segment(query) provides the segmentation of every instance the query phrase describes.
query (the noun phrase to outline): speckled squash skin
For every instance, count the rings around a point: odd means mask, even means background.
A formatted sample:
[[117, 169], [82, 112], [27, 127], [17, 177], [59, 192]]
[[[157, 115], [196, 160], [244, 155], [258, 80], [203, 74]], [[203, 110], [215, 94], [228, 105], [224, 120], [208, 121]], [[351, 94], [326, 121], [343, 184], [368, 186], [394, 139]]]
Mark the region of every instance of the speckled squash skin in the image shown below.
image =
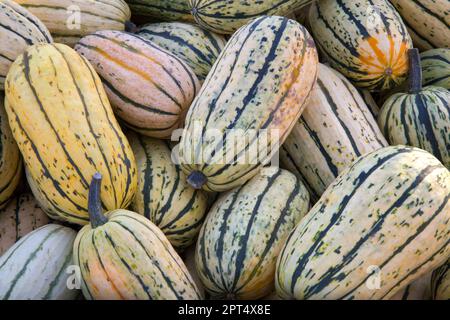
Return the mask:
[[158, 23], [148, 24], [140, 28], [137, 34], [142, 37], [151, 41], [162, 48], [170, 52], [185, 62], [194, 72], [199, 80], [203, 82], [226, 44], [226, 39], [222, 36], [201, 28], [195, 24], [175, 22]]
[[309, 195], [302, 183], [291, 173], [285, 170], [274, 167], [266, 167], [256, 176], [240, 187], [221, 195], [211, 209], [202, 228], [197, 242], [196, 255], [196, 264], [199, 276], [206, 290], [213, 299], [260, 299], [273, 291], [276, 259], [287, 236], [308, 211], [309, 205]]
[[194, 17], [191, 15], [188, 0], [126, 0], [131, 9], [132, 13], [135, 14], [150, 17], [158, 20], [169, 21], [194, 21]]
[[317, 82], [305, 110], [281, 148], [280, 157], [281, 163], [292, 172], [302, 177], [313, 190], [313, 198], [319, 198], [326, 189], [342, 171], [348, 167], [359, 157], [388, 145], [370, 111], [354, 86], [340, 74], [327, 66], [320, 64]]
[[39, 206], [32, 194], [25, 193], [20, 195], [11, 201], [6, 208], [0, 211], [0, 256], [5, 252], [16, 242], [21, 238], [30, 232], [40, 227], [49, 223], [49, 218]]
[[0, 47], [0, 90], [4, 90], [4, 83], [8, 71], [13, 61], [30, 45], [38, 43], [47, 43], [52, 42], [52, 38], [49, 32], [43, 23], [27, 10], [11, 0], [0, 0], [0, 43], [2, 44]]
[[80, 291], [73, 289], [69, 289], [67, 285], [70, 274], [66, 272], [68, 267], [73, 265], [72, 254], [73, 243], [76, 236], [76, 232], [70, 228], [55, 224], [48, 224], [37, 229], [29, 233], [22, 238], [0, 257], [0, 300], [74, 300]]
[[433, 272], [431, 281], [433, 300], [450, 300], [450, 260], [446, 260], [448, 261], [438, 268]]
[[415, 46], [422, 50], [426, 50], [434, 48], [450, 48], [450, 2], [447, 0], [390, 0], [402, 17], [407, 27]]
[[431, 300], [431, 278], [432, 274], [431, 272], [417, 279], [397, 292], [395, 295], [390, 298], [390, 300]]
[[6, 108], [13, 135], [23, 156], [28, 172], [27, 178], [31, 188], [42, 209], [53, 218], [79, 224], [88, 223], [87, 199], [90, 177], [98, 170], [105, 177], [101, 196], [104, 207], [108, 209], [124, 208], [129, 205], [136, 191], [137, 181], [135, 158], [130, 147], [115, 118], [100, 79], [89, 62], [67, 46], [62, 44], [47, 44], [32, 46], [14, 62], [8, 75], [6, 83]]
[[450, 91], [450, 49], [446, 48], [442, 48], [440, 49], [432, 49], [421, 53], [421, 59], [423, 82], [423, 86], [435, 86], [442, 87]]
[[408, 71], [408, 59], [407, 52], [412, 46], [412, 41], [400, 16], [388, 0], [343, 0], [339, 1], [331, 0], [320, 0], [313, 3], [311, 7], [309, 21], [314, 38], [318, 46], [325, 55], [332, 67], [339, 71], [358, 87], [368, 89], [372, 91], [377, 91], [390, 89], [402, 83], [406, 78]]
[[434, 156], [420, 149], [401, 146], [383, 148], [360, 158], [337, 178], [307, 215], [296, 227], [287, 240], [277, 262], [276, 281], [277, 292], [283, 299], [389, 299], [400, 289], [445, 262], [450, 253], [450, 173]]
[[133, 34], [117, 31], [99, 31], [81, 39], [75, 47], [76, 51], [89, 60], [102, 79], [104, 86], [115, 112], [127, 126], [144, 135], [160, 138], [170, 138], [172, 131], [179, 127], [183, 121], [186, 112], [199, 88], [199, 82], [192, 70], [179, 58], [149, 41]]
[[42, 21], [51, 33], [55, 42], [65, 44], [72, 47], [76, 44], [78, 40], [84, 36], [99, 30], [124, 30], [126, 21], [130, 19], [131, 14], [128, 5], [122, 0], [104, 0], [100, 1], [84, 0], [14, 0], [27, 9]]
[[294, 14], [294, 12], [311, 3], [313, 0], [272, 0], [262, 1], [240, 0], [217, 1], [201, 0], [188, 0], [190, 4], [191, 12], [197, 22], [201, 27], [217, 33], [226, 34], [232, 34], [242, 26], [250, 22], [251, 20], [264, 15], [271, 15], [288, 16]]
[[138, 169], [138, 188], [131, 207], [133, 211], [143, 215], [160, 228], [174, 247], [181, 251], [193, 243], [202, 225], [207, 208], [207, 194], [201, 190], [196, 190], [187, 184], [186, 177], [180, 167], [172, 162], [169, 142], [142, 136], [129, 132], [127, 136], [135, 155]]
[[[275, 16], [258, 18], [242, 28], [232, 36], [208, 75], [199, 94], [194, 101], [188, 112], [179, 150], [180, 162], [184, 172], [188, 175], [200, 173], [206, 180], [202, 187], [208, 191], [226, 191], [243, 184], [258, 172], [262, 164], [267, 163], [283, 142], [302, 112], [316, 79], [318, 61], [317, 52], [313, 40], [305, 28], [293, 20]], [[210, 137], [217, 134], [223, 141], [222, 147]], [[225, 146], [234, 145], [234, 151]]]

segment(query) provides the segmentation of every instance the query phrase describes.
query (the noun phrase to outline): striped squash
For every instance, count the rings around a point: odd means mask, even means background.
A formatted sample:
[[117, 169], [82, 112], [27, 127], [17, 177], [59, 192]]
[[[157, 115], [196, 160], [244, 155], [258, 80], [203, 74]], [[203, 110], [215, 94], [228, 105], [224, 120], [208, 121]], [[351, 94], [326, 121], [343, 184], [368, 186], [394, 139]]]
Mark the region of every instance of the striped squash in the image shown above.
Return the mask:
[[198, 239], [195, 258], [199, 276], [206, 290], [213, 299], [256, 299], [264, 297], [273, 291], [276, 259], [286, 238], [296, 225], [308, 211], [309, 205], [309, 196], [303, 184], [291, 173], [276, 167], [264, 167], [259, 174], [240, 187], [221, 195], [210, 211], [202, 228]]
[[20, 195], [10, 202], [7, 207], [0, 211], [0, 256], [12, 246], [16, 242], [21, 238], [30, 232], [40, 227], [49, 223], [48, 216], [40, 208], [36, 200], [31, 194], [26, 193]]
[[415, 46], [423, 50], [426, 50], [434, 48], [450, 48], [450, 0], [390, 0], [402, 17], [404, 22], [408, 28], [409, 33], [411, 36]]
[[369, 90], [365, 89], [358, 89], [359, 93], [365, 102], [368, 107], [374, 118], [378, 118], [377, 117], [380, 111], [380, 108], [377, 102], [374, 98], [372, 94]]
[[312, 4], [309, 19], [314, 38], [333, 68], [337, 69], [357, 86], [374, 91], [390, 89], [402, 83], [406, 78], [408, 70], [408, 62], [407, 50], [412, 47], [412, 41], [401, 18], [388, 0], [319, 0]]
[[280, 160], [290, 170], [303, 178], [313, 190], [313, 198], [319, 197], [341, 172], [348, 167], [359, 157], [388, 145], [364, 101], [357, 91], [347, 79], [327, 66], [320, 64], [317, 83], [305, 110], [281, 149]]
[[203, 29], [194, 24], [174, 22], [167, 22], [165, 23], [158, 23], [148, 24], [139, 29], [138, 35], [153, 42], [162, 48], [172, 53], [186, 63], [194, 72], [200, 81], [204, 81], [214, 63], [226, 44], [225, 37]]
[[207, 195], [202, 191], [191, 188], [186, 181], [186, 177], [179, 166], [174, 164], [171, 159], [171, 151], [167, 142], [138, 135], [130, 132], [128, 137], [136, 158], [138, 173], [138, 189], [132, 205], [133, 211], [143, 215], [160, 228], [174, 247], [180, 251], [193, 243], [203, 222], [207, 207]]
[[447, 262], [433, 272], [431, 281], [433, 300], [450, 300], [450, 260], [447, 260]]
[[158, 20], [169, 21], [194, 21], [193, 17], [190, 13], [190, 8], [187, 0], [126, 0], [130, 7], [133, 14], [144, 16], [148, 16]]
[[390, 300], [431, 300], [431, 289], [430, 285], [432, 272], [431, 272], [417, 279], [397, 292], [395, 295], [390, 298]]
[[131, 14], [128, 6], [125, 1], [121, 0], [21, 0], [14, 0], [39, 18], [46, 26], [51, 33], [55, 42], [62, 43], [73, 47], [80, 38], [84, 36], [99, 30], [124, 30], [126, 22], [130, 19]]
[[441, 49], [432, 49], [421, 53], [421, 59], [423, 79], [423, 85], [426, 86], [432, 85], [442, 87], [450, 90], [450, 49], [443, 48]]
[[4, 90], [4, 84], [8, 70], [13, 61], [30, 45], [38, 43], [47, 43], [52, 42], [52, 38], [49, 32], [43, 23], [27, 10], [11, 0], [0, 0], [0, 43], [2, 44], [0, 48], [0, 90]]
[[15, 141], [9, 125], [7, 116], [4, 105], [3, 106], [4, 97], [2, 92], [0, 92], [0, 209], [5, 207], [13, 195], [21, 180], [23, 166], [22, 165], [22, 159], [19, 150]]
[[400, 289], [443, 263], [450, 253], [450, 172], [432, 155], [420, 149], [399, 146], [383, 148], [360, 158], [349, 168], [341, 173], [303, 220], [296, 227], [287, 240], [277, 262], [276, 281], [277, 292], [283, 298], [310, 299], [389, 299]]
[[160, 229], [147, 219], [139, 214], [122, 209], [111, 211], [103, 215], [100, 199], [101, 175], [96, 172], [92, 181], [89, 196], [89, 203], [90, 225], [86, 225], [80, 230], [74, 244], [74, 261], [80, 268], [82, 280], [82, 290], [86, 299], [130, 299], [149, 300], [200, 299], [201, 295], [182, 260]]
[[314, 42], [305, 28], [293, 20], [275, 16], [258, 18], [244, 27], [234, 34], [221, 54], [206, 79], [200, 92], [189, 110], [179, 148], [180, 162], [184, 172], [188, 175], [188, 182], [196, 188], [202, 187], [209, 191], [222, 191], [229, 190], [244, 183], [257, 173], [263, 163], [267, 163], [271, 156], [285, 139], [303, 110], [306, 101], [316, 80], [318, 59]]
[[131, 149], [115, 118], [103, 88], [101, 81], [90, 64], [72, 49], [62, 44], [33, 45], [15, 61], [11, 68], [6, 81], [6, 108], [13, 135], [18, 144], [28, 170], [28, 181], [42, 209], [53, 218], [79, 224], [88, 223], [87, 198], [90, 177], [99, 170], [106, 177], [102, 193], [102, 203], [106, 209], [127, 208], [136, 192], [137, 180], [135, 159]]
[[194, 244], [187, 248], [183, 253], [183, 260], [189, 273], [192, 277], [194, 281], [202, 296], [204, 297], [207, 293], [204, 288], [196, 268], [195, 261], [196, 244], [194, 242]]
[[117, 31], [99, 31], [81, 39], [75, 47], [76, 51], [88, 59], [101, 77], [107, 93], [115, 112], [127, 126], [144, 135], [160, 138], [170, 138], [172, 131], [179, 127], [184, 119], [187, 110], [195, 96], [199, 86], [198, 80], [192, 70], [182, 62], [179, 58], [149, 41], [133, 34]]
[[293, 14], [297, 10], [311, 3], [313, 0], [270, 0], [262, 1], [240, 0], [217, 1], [203, 0], [188, 0], [190, 4], [192, 14], [199, 25], [204, 28], [220, 34], [232, 34], [239, 28], [255, 18], [266, 15], [274, 15], [285, 16]]
[[384, 104], [378, 118], [379, 125], [385, 136], [392, 145], [407, 145], [417, 147], [428, 151], [435, 155], [450, 170], [450, 91], [444, 88], [430, 86], [423, 88], [421, 83], [422, 79], [419, 53], [417, 49], [410, 50], [411, 73], [409, 91], [405, 93], [397, 93], [390, 97]]
[[68, 267], [72, 265], [72, 246], [77, 233], [70, 228], [55, 224], [48, 224], [37, 229], [22, 238], [0, 257], [0, 300], [70, 300], [75, 299], [78, 294], [78, 290], [68, 288], [67, 283], [70, 276]]

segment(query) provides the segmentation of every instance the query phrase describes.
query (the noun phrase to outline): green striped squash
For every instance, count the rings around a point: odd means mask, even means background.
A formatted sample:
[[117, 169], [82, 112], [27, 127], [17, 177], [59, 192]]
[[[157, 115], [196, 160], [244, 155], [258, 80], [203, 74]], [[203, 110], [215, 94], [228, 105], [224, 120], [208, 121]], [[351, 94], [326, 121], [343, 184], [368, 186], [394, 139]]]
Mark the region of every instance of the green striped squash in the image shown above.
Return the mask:
[[433, 300], [450, 300], [450, 260], [447, 260], [447, 262], [433, 272], [431, 281]]
[[137, 213], [122, 209], [110, 211], [103, 215], [100, 199], [101, 175], [96, 172], [92, 181], [89, 196], [89, 204], [90, 224], [83, 227], [79, 232], [74, 244], [74, 261], [80, 268], [82, 281], [81, 286], [84, 297], [90, 300], [171, 300], [200, 299], [201, 295], [192, 278], [182, 260], [160, 229], [149, 220]]
[[398, 146], [383, 148], [360, 158], [350, 167], [341, 173], [290, 235], [284, 246], [277, 262], [276, 281], [277, 292], [282, 298], [311, 299], [389, 299], [400, 289], [443, 263], [450, 253], [450, 173], [434, 156], [418, 148]]
[[281, 162], [291, 171], [302, 177], [313, 190], [313, 198], [318, 198], [343, 170], [348, 167], [359, 157], [388, 145], [371, 113], [359, 93], [347, 79], [327, 66], [320, 64], [317, 82], [305, 110], [281, 148], [280, 157]]
[[309, 205], [309, 196], [304, 186], [291, 172], [275, 167], [265, 167], [254, 177], [242, 186], [221, 195], [210, 211], [198, 237], [195, 260], [199, 276], [206, 290], [213, 299], [256, 299], [264, 297], [273, 291], [276, 259], [287, 236], [307, 212]]
[[161, 229], [171, 243], [176, 249], [181, 250], [192, 244], [197, 236], [203, 222], [207, 207], [207, 196], [203, 191], [194, 189], [188, 185], [186, 178], [180, 167], [172, 162], [171, 153], [168, 142], [138, 135], [130, 132], [128, 138], [135, 155], [138, 169], [138, 189], [132, 204], [133, 211], [143, 215]]
[[192, 14], [199, 25], [204, 28], [217, 33], [226, 34], [232, 34], [239, 28], [255, 18], [266, 15], [273, 15], [286, 16], [291, 15], [297, 10], [311, 3], [313, 0], [271, 0], [261, 1], [239, 0], [216, 1], [206, 0], [188, 0], [190, 4]]
[[158, 20], [169, 21], [194, 21], [192, 14], [191, 16], [188, 0], [126, 0], [131, 9], [131, 13], [142, 16], [148, 16]]
[[21, 238], [30, 232], [40, 227], [49, 223], [49, 218], [39, 206], [32, 194], [26, 193], [20, 195], [10, 202], [6, 208], [0, 210], [0, 256]]
[[366, 0], [320, 0], [313, 3], [310, 13], [310, 20], [311, 29], [318, 46], [325, 55], [331, 66], [339, 71], [357, 86], [374, 91], [379, 91], [392, 88], [402, 83], [406, 78], [408, 70], [408, 62], [407, 50], [412, 47], [412, 41], [400, 16], [388, 0], [378, 0], [374, 1]]
[[397, 292], [395, 295], [390, 298], [390, 300], [431, 300], [431, 277], [432, 273], [431, 272], [417, 279]]
[[210, 191], [226, 191], [243, 184], [258, 172], [262, 164], [267, 163], [285, 139], [303, 110], [307, 99], [316, 80], [318, 59], [314, 42], [305, 28], [293, 20], [274, 16], [259, 18], [243, 27], [231, 37], [206, 79], [200, 92], [189, 109], [179, 149], [179, 159], [184, 172], [188, 175], [188, 181], [192, 186]]
[[142, 37], [151, 41], [166, 50], [170, 52], [185, 62], [194, 72], [200, 81], [204, 81], [214, 63], [226, 44], [226, 39], [222, 36], [201, 28], [194, 24], [175, 22], [158, 23], [148, 24], [140, 28], [137, 34]]
[[67, 284], [70, 276], [68, 267], [72, 266], [72, 246], [77, 233], [70, 228], [55, 224], [48, 224], [37, 229], [22, 238], [0, 257], [0, 300], [70, 300], [75, 299], [78, 294], [78, 290], [68, 288]]
[[18, 0], [14, 0], [27, 9], [42, 21], [51, 33], [55, 42], [65, 44], [73, 47], [80, 38], [96, 31], [103, 30], [125, 30], [125, 24], [129, 20], [131, 15], [130, 10], [125, 1], [121, 0]]
[[52, 38], [49, 32], [43, 23], [27, 10], [13, 1], [9, 0], [0, 0], [0, 43], [2, 44], [0, 48], [0, 90], [4, 90], [4, 84], [8, 70], [13, 61], [30, 45], [38, 43], [47, 43], [52, 42]]
[[151, 42], [133, 34], [117, 31], [100, 31], [82, 38], [75, 47], [76, 51], [89, 60], [102, 79], [106, 92], [115, 112], [127, 126], [144, 135], [160, 138], [170, 138], [172, 131], [178, 128], [183, 121], [186, 113], [199, 88], [198, 79], [190, 68], [180, 59]]
[[421, 58], [423, 81], [423, 85], [426, 86], [432, 85], [442, 87], [450, 90], [450, 49], [444, 48], [439, 49], [432, 49], [421, 53]]
[[450, 1], [446, 0], [390, 0], [402, 17], [404, 22], [408, 28], [409, 33], [411, 36], [415, 46], [422, 50], [426, 50], [434, 48], [450, 48]]
[[435, 155], [450, 170], [450, 91], [444, 88], [429, 86], [422, 89], [421, 80], [421, 70], [419, 54], [417, 50], [411, 50], [411, 71], [409, 91], [405, 93], [397, 93], [390, 97], [384, 104], [378, 118], [378, 123], [384, 134], [391, 144], [396, 145], [405, 145], [414, 146], [428, 151]]

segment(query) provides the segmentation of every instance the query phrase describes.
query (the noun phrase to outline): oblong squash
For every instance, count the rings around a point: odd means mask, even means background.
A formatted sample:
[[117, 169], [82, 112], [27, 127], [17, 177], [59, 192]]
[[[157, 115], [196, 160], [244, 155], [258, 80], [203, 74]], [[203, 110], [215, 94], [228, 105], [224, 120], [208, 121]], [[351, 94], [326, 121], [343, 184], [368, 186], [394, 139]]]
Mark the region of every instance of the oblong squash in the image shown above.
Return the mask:
[[0, 211], [0, 256], [22, 237], [34, 230], [49, 223], [49, 218], [39, 206], [32, 194], [25, 193], [20, 195], [10, 202], [7, 207]]
[[408, 71], [408, 62], [407, 50], [412, 48], [412, 41], [401, 18], [388, 0], [344, 0], [340, 1], [330, 0], [321, 0], [313, 3], [310, 13], [310, 20], [311, 29], [318, 46], [329, 61], [332, 67], [339, 71], [357, 86], [374, 91], [390, 89], [402, 83], [406, 78]]
[[280, 154], [280, 160], [286, 167], [297, 175], [301, 176], [314, 191], [313, 197], [319, 197], [341, 172], [348, 167], [359, 157], [388, 145], [364, 101], [352, 84], [339, 73], [320, 63], [317, 83], [306, 106], [305, 110], [282, 147]]
[[209, 191], [225, 191], [241, 185], [257, 173], [262, 164], [268, 162], [272, 155], [284, 141], [303, 110], [306, 101], [316, 80], [318, 59], [314, 42], [305, 28], [293, 20], [274, 16], [258, 18], [234, 34], [221, 54], [206, 79], [201, 90], [189, 110], [179, 148], [179, 159], [184, 172], [188, 175], [188, 182], [197, 189], [201, 187]]
[[167, 23], [158, 23], [148, 24], [140, 28], [137, 34], [140, 36], [153, 42], [162, 48], [172, 53], [185, 62], [194, 72], [200, 81], [204, 81], [214, 63], [227, 43], [224, 37], [207, 30], [205, 30], [194, 24], [174, 22]]
[[107, 93], [115, 112], [123, 121], [125, 125], [144, 135], [161, 138], [169, 138], [173, 130], [179, 127], [183, 120], [186, 112], [197, 92], [199, 85], [197, 78], [191, 69], [177, 57], [149, 41], [133, 34], [117, 31], [100, 31], [80, 39], [74, 49], [89, 60], [101, 77]]
[[158, 20], [169, 21], [193, 21], [194, 19], [190, 12], [188, 0], [126, 0], [130, 7], [133, 14], [144, 16], [148, 16], [154, 18]]
[[423, 86], [429, 86], [431, 85], [445, 88], [450, 91], [450, 49], [443, 48], [441, 49], [432, 49], [421, 53], [421, 58], [423, 82]]
[[277, 262], [276, 287], [279, 295], [284, 298], [309, 299], [388, 299], [400, 289], [443, 263], [450, 253], [450, 173], [434, 156], [420, 149], [400, 146], [383, 148], [360, 158], [337, 178], [307, 215], [296, 227], [287, 240]]
[[86, 59], [78, 55], [74, 50], [63, 44], [32, 45], [12, 66], [6, 80], [6, 107], [10, 125], [28, 170], [28, 180], [33, 192], [42, 209], [53, 218], [80, 224], [88, 223], [87, 199], [90, 177], [97, 171], [102, 173], [105, 181], [102, 191], [102, 203], [106, 209], [126, 208], [133, 198], [137, 185], [136, 166], [133, 153], [113, 114], [100, 79]]
[[447, 260], [447, 262], [433, 272], [431, 281], [433, 300], [450, 300], [450, 260]]
[[2, 45], [0, 48], [0, 90], [4, 90], [4, 84], [8, 70], [13, 61], [25, 50], [27, 46], [39, 43], [48, 43], [52, 42], [52, 38], [49, 32], [43, 23], [27, 10], [11, 0], [0, 0], [0, 42]]
[[125, 30], [125, 24], [130, 18], [131, 14], [128, 6], [124, 0], [103, 0], [99, 1], [85, 0], [14, 0], [39, 18], [46, 26], [52, 35], [55, 42], [62, 43], [73, 47], [80, 38], [96, 31], [103, 30]]
[[74, 240], [76, 236], [76, 232], [70, 228], [55, 224], [48, 224], [37, 229], [22, 238], [0, 257], [0, 300], [71, 300], [75, 299], [79, 291], [75, 289], [69, 289], [67, 285], [69, 276], [68, 269], [72, 264], [72, 249]]
[[91, 223], [80, 230], [74, 244], [74, 261], [80, 268], [82, 280], [82, 291], [86, 299], [110, 299], [169, 300], [200, 299], [201, 295], [182, 260], [160, 229], [155, 226], [151, 221], [139, 214], [125, 210], [116, 210], [108, 212], [105, 216], [101, 213], [102, 209], [99, 199], [101, 175], [95, 174], [92, 182], [89, 196]]
[[312, 2], [312, 0], [269, 0], [261, 1], [239, 0], [218, 1], [202, 0], [189, 0], [192, 14], [199, 25], [204, 28], [217, 33], [226, 34], [231, 34], [244, 25], [248, 23], [255, 18], [266, 15], [275, 15], [286, 16], [291, 14]]
[[168, 142], [138, 135], [131, 132], [127, 134], [136, 158], [138, 173], [138, 189], [132, 204], [133, 211], [143, 215], [161, 229], [171, 243], [176, 249], [181, 250], [193, 243], [201, 227], [206, 213], [208, 200], [206, 195], [203, 191], [194, 189], [188, 185], [186, 177], [179, 166], [173, 163], [171, 157], [171, 150]]
[[290, 172], [274, 167], [266, 167], [244, 185], [222, 195], [212, 207], [201, 230], [197, 243], [196, 254], [196, 264], [199, 276], [206, 290], [213, 299], [256, 299], [264, 297], [273, 291], [276, 259], [286, 238], [295, 226], [307, 212], [309, 207], [309, 195], [302, 183]]

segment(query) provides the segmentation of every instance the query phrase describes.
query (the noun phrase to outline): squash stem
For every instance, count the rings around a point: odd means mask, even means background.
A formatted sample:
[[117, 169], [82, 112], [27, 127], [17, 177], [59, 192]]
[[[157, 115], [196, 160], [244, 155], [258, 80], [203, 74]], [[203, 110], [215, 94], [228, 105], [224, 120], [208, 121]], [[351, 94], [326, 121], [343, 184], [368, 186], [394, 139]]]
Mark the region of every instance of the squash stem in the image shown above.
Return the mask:
[[201, 189], [203, 185], [207, 182], [207, 178], [206, 177], [202, 172], [198, 171], [193, 171], [195, 172], [190, 173], [187, 179], [188, 184], [192, 186], [195, 189]]
[[100, 195], [101, 191], [101, 184], [102, 176], [99, 172], [95, 173], [91, 182], [89, 190], [88, 203], [88, 209], [90, 220], [91, 225], [94, 229], [106, 223], [109, 220], [103, 215]]
[[409, 75], [409, 92], [413, 94], [419, 93], [422, 89], [422, 72], [420, 56], [419, 51], [417, 48], [413, 48], [408, 51], [409, 59], [409, 64], [410, 68]]

